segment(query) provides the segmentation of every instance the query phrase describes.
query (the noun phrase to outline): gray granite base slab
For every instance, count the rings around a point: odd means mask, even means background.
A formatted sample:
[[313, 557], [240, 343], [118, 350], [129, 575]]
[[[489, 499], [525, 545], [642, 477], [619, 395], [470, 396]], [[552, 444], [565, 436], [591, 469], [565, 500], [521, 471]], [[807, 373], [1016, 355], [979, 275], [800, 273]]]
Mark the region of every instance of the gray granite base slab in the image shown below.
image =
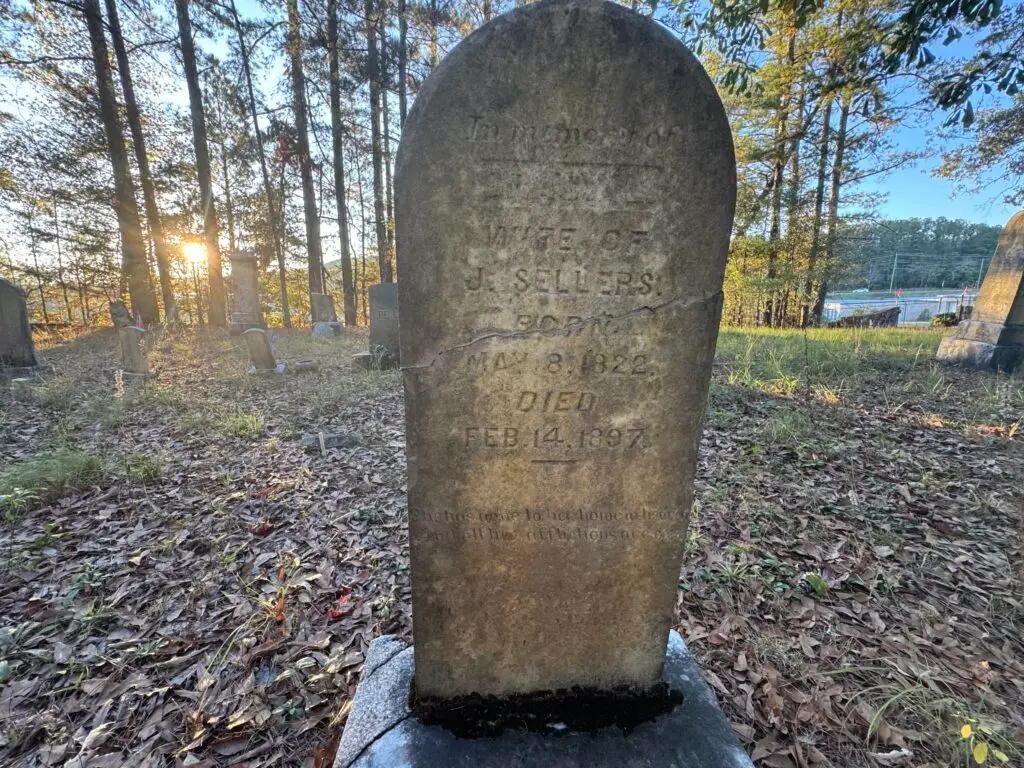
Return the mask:
[[972, 339], [965, 339], [955, 335], [941, 340], [936, 357], [938, 361], [945, 363], [1006, 372], [1013, 372], [1024, 363], [1024, 347], [1014, 346], [1004, 346]]
[[409, 711], [408, 700], [414, 670], [413, 649], [391, 635], [378, 638], [369, 649], [363, 674], [340, 744], [334, 768], [754, 768], [679, 634], [670, 632], [663, 679], [684, 695], [683, 703], [670, 712], [641, 725], [627, 734], [617, 727], [582, 733], [545, 734], [525, 731], [506, 731], [499, 738], [459, 739], [443, 728], [421, 724]]

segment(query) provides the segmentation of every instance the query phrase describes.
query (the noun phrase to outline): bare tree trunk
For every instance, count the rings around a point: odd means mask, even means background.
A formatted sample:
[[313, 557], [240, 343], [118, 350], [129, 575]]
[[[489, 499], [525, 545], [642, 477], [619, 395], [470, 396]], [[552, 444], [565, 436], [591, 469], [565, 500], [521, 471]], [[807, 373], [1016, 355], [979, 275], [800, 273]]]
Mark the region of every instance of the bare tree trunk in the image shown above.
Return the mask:
[[234, 225], [234, 212], [231, 192], [229, 168], [227, 160], [227, 153], [225, 145], [222, 143], [220, 149], [225, 199], [226, 217], [228, 229], [229, 245], [229, 253], [233, 255], [236, 251], [236, 237]]
[[44, 322], [48, 325], [50, 322], [46, 305], [46, 299], [42, 275], [39, 267], [35, 233], [33, 225], [33, 217], [30, 209], [28, 221], [28, 230], [30, 242], [30, 251], [32, 256], [34, 269]]
[[[775, 155], [773, 170], [769, 255], [767, 274], [769, 297], [765, 305], [765, 316], [767, 325], [774, 327], [779, 324], [779, 294], [773, 283], [777, 276], [777, 263], [780, 250], [782, 207], [785, 168], [788, 156], [787, 135], [789, 128], [789, 113], [792, 84], [791, 80], [787, 85], [779, 111], [775, 140]], [[795, 61], [796, 33], [790, 36], [787, 57], [790, 66]]]
[[360, 295], [362, 307], [362, 315], [364, 324], [368, 323], [367, 265], [366, 260], [367, 243], [366, 226], [365, 189], [363, 182], [362, 168], [357, 158], [356, 166], [357, 180], [357, 190], [360, 206], [361, 278], [362, 276]]
[[[293, 108], [296, 130], [303, 198], [308, 260], [309, 291], [311, 295], [324, 293], [322, 259], [319, 221], [312, 174], [312, 162], [309, 148], [305, 86], [302, 62], [301, 31], [297, 0], [288, 0], [288, 49], [291, 66], [291, 79], [293, 98]], [[312, 316], [312, 322], [331, 319]]]
[[337, 0], [328, 0], [327, 15], [327, 29], [329, 56], [329, 79], [333, 159], [334, 163], [334, 181], [340, 243], [344, 315], [345, 325], [354, 328], [357, 320], [351, 256], [349, 244], [349, 226], [347, 210], [343, 134], [341, 115], [340, 58], [338, 34]]
[[59, 214], [56, 196], [54, 196], [53, 205], [54, 232], [58, 266], [58, 282], [61, 289], [65, 304], [65, 308], [68, 318], [69, 325], [73, 323], [73, 315], [68, 293], [68, 286], [64, 276], [64, 272], [61, 243], [59, 224]]
[[820, 323], [823, 310], [824, 299], [828, 289], [828, 273], [834, 263], [835, 245], [837, 238], [838, 212], [842, 182], [844, 154], [847, 136], [847, 125], [852, 100], [848, 94], [844, 94], [841, 98], [840, 118], [836, 134], [836, 147], [832, 170], [828, 215], [827, 235], [825, 242], [825, 251], [826, 263], [823, 275], [818, 285], [813, 311], [814, 323]]
[[155, 190], [149, 165], [139, 109], [135, 95], [128, 57], [119, 21], [116, 0], [105, 0], [112, 40], [125, 102], [126, 111], [138, 168], [149, 232], [153, 244], [165, 313], [169, 312], [174, 303], [173, 287], [170, 269], [170, 253], [163, 233], [162, 222], [156, 202]]
[[263, 136], [259, 123], [248, 48], [234, 0], [230, 0], [230, 9], [237, 35], [246, 83], [249, 109], [253, 124], [267, 209], [268, 221], [271, 231], [275, 255], [278, 263], [280, 293], [284, 326], [291, 327], [283, 248], [281, 240], [281, 222], [274, 205], [273, 190], [263, 146]]
[[388, 63], [386, 27], [387, 11], [387, 0], [380, 0], [381, 9], [379, 27], [380, 55], [380, 76], [381, 112], [383, 147], [386, 221], [388, 249], [388, 254], [395, 254], [394, 233], [393, 192], [392, 182], [391, 159], [390, 122], [389, 93], [390, 79]]
[[439, 63], [439, 40], [438, 17], [438, 11], [437, 0], [430, 0], [429, 11], [429, 25], [430, 29], [429, 46], [429, 63], [431, 71], [437, 67]]
[[407, 113], [407, 70], [408, 26], [406, 0], [398, 0], [399, 36], [398, 70], [399, 120], [400, 127], [404, 127]]
[[366, 32], [368, 51], [371, 129], [372, 151], [374, 210], [376, 229], [378, 260], [381, 282], [386, 283], [392, 282], [391, 262], [385, 212], [381, 130], [380, 123], [380, 91], [379, 60], [376, 37], [377, 27], [377, 15], [373, 0], [365, 0], [366, 20]]
[[115, 192], [115, 206], [122, 243], [122, 274], [127, 280], [132, 309], [147, 325], [159, 322], [159, 312], [150, 281], [145, 247], [123, 133], [118, 118], [108, 52], [105, 38], [102, 12], [98, 0], [84, 0], [84, 14], [88, 26], [102, 119], [114, 176]]
[[189, 95], [197, 173], [204, 219], [204, 229], [208, 271], [209, 289], [208, 313], [210, 326], [222, 327], [226, 325], [226, 303], [219, 245], [219, 225], [213, 191], [205, 115], [197, 68], [191, 25], [188, 13], [188, 0], [175, 0], [176, 12], [180, 38], [180, 43]]
[[806, 104], [806, 93], [804, 85], [801, 79], [795, 114], [795, 126], [799, 127], [794, 131], [789, 150], [790, 171], [788, 183], [786, 207], [787, 211], [787, 228], [788, 252], [790, 267], [788, 271], [782, 299], [777, 311], [779, 327], [787, 324], [790, 308], [790, 295], [793, 289], [792, 275], [797, 274], [797, 263], [802, 225], [800, 213], [800, 192], [803, 181], [801, 171], [800, 150], [804, 132], [804, 112]]
[[822, 127], [818, 158], [818, 163], [811, 237], [801, 313], [801, 325], [805, 327], [811, 322], [811, 307], [813, 300], [813, 288], [818, 257], [820, 251], [824, 201], [830, 142], [831, 118], [833, 96], [827, 96], [822, 118]]

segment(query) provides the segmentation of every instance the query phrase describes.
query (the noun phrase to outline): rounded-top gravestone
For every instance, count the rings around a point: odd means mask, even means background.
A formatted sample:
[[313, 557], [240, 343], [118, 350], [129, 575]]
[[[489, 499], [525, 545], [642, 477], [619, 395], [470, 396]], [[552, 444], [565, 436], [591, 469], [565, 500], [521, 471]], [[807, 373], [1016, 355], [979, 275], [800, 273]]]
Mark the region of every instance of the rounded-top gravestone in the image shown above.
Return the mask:
[[590, 0], [555, 0], [529, 5], [491, 22], [464, 40], [425, 82], [406, 123], [396, 165], [396, 209], [402, 363], [406, 388], [409, 512], [415, 627], [415, 689], [420, 702], [578, 690], [651, 689], [661, 680], [692, 499], [692, 484], [722, 301], [722, 283], [736, 196], [735, 160], [725, 111], [708, 76], [687, 49], [665, 29], [622, 6]]

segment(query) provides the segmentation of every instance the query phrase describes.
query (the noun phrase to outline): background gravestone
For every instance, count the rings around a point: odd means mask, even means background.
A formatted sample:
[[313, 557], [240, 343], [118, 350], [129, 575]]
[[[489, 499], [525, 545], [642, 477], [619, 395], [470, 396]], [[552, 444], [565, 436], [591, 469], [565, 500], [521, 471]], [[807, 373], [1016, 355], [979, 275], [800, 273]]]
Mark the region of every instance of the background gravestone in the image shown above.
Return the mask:
[[25, 294], [20, 287], [0, 277], [0, 367], [28, 368], [38, 366], [33, 344]]
[[121, 352], [121, 368], [124, 373], [145, 375], [149, 374], [148, 358], [146, 344], [146, 332], [133, 326], [118, 328], [118, 333]]
[[370, 323], [369, 343], [372, 351], [378, 348], [385, 350], [387, 356], [397, 361], [400, 356], [398, 294], [398, 283], [382, 283], [369, 287]]
[[247, 329], [242, 335], [246, 343], [252, 369], [258, 371], [274, 371], [277, 367], [277, 363], [273, 353], [269, 335], [264, 329]]
[[416, 683], [420, 711], [469, 694], [499, 697], [579, 688], [649, 690], [661, 680], [692, 498], [692, 483], [722, 302], [722, 283], [736, 196], [735, 164], [730, 129], [713, 85], [699, 63], [668, 31], [613, 3], [570, 1], [540, 2], [491, 22], [462, 42], [423, 85], [405, 126], [396, 164], [397, 250], [401, 277], [401, 358], [405, 374]]
[[256, 254], [250, 251], [236, 251], [231, 256], [231, 282], [233, 311], [229, 318], [229, 330], [236, 335], [251, 328], [266, 328], [259, 299], [258, 274], [258, 260]]
[[311, 317], [314, 324], [318, 322], [337, 322], [337, 316], [333, 299], [329, 294], [312, 293], [310, 296], [311, 306]]
[[1024, 212], [1019, 212], [1012, 217], [1002, 231], [997, 249], [989, 266], [969, 320], [961, 322], [955, 334], [942, 340], [936, 358], [943, 362], [963, 363], [977, 367], [1013, 371], [1024, 362]]

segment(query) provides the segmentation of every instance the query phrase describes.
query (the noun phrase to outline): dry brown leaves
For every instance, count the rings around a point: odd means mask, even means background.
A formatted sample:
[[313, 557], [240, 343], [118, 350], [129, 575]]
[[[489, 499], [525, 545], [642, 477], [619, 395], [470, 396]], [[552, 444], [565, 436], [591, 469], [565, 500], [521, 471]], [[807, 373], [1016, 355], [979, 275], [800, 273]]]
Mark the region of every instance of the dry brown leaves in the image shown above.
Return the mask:
[[[401, 390], [396, 375], [357, 375], [347, 364], [366, 339], [317, 344], [298, 334], [277, 344], [282, 357], [317, 357], [320, 372], [272, 377], [246, 376], [243, 351], [229, 338], [165, 338], [152, 357], [160, 379], [122, 401], [113, 400], [114, 337], [103, 333], [45, 351], [59, 373], [31, 396], [0, 389], [0, 461], [15, 461], [67, 443], [101, 454], [110, 470], [105, 481], [20, 515], [0, 536], [4, 570], [0, 599], [0, 655], [10, 667], [0, 691], [0, 763], [6, 766], [327, 766], [371, 638], [387, 631], [411, 639]], [[825, 404], [808, 387], [785, 399], [726, 382], [717, 372], [697, 486], [700, 510], [678, 600], [678, 624], [759, 766], [941, 766], [962, 716], [996, 724], [1001, 741], [1022, 743], [1024, 687], [1021, 434], [1006, 434], [1022, 407], [1012, 396], [979, 417], [980, 374], [950, 374], [953, 390], [935, 389], [931, 381], [893, 383], [882, 373]], [[359, 434], [360, 446], [305, 454], [297, 438], [315, 430]], [[148, 478], [129, 471], [136, 456], [160, 456], [162, 471]]]

